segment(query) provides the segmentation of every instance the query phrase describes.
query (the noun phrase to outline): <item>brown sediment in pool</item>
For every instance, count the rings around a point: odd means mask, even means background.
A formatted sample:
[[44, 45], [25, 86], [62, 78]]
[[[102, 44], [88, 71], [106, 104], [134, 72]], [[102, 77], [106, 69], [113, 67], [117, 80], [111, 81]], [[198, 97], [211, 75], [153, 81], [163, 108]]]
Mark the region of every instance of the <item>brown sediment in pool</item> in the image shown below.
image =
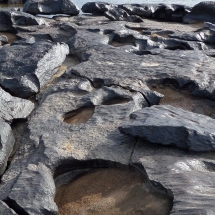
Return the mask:
[[18, 40], [17, 36], [15, 34], [6, 32], [0, 32], [0, 36], [3, 35], [5, 35], [8, 39], [8, 44], [10, 44], [16, 41], [17, 40]]
[[191, 96], [188, 90], [181, 90], [177, 89], [172, 86], [158, 85], [155, 86], [149, 88], [152, 88], [150, 89], [156, 91], [164, 95], [164, 96], [160, 103], [162, 105], [171, 105], [175, 107], [182, 108], [182, 109], [201, 114], [209, 116], [211, 116], [215, 114], [215, 101], [214, 101], [207, 99]]
[[63, 122], [65, 122], [69, 124], [76, 124], [85, 123], [92, 117], [94, 113], [95, 107], [82, 107], [78, 109], [70, 112], [66, 113], [64, 117]]
[[67, 185], [64, 185], [57, 190], [55, 201], [58, 206], [60, 215], [68, 215], [70, 214], [77, 215], [115, 215], [166, 215], [170, 213], [172, 202], [163, 196], [159, 196], [155, 194], [145, 191], [142, 185], [146, 179], [135, 172], [130, 170], [111, 168], [113, 169], [104, 169], [86, 174]]

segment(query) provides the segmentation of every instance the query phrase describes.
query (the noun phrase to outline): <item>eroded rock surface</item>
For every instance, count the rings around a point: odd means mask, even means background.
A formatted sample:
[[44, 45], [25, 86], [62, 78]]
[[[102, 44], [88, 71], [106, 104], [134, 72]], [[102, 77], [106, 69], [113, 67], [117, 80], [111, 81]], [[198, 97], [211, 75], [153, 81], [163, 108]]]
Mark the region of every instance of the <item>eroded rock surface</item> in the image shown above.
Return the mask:
[[189, 14], [184, 17], [183, 22], [186, 23], [206, 22], [210, 22], [215, 23], [214, 19], [214, 15], [215, 7], [214, 1], [203, 1], [205, 2], [201, 2], [194, 6]]
[[66, 57], [68, 53], [68, 48], [66, 44], [54, 43], [49, 42], [51, 41], [41, 41], [36, 43], [23, 45], [18, 45], [3, 47], [0, 51], [0, 74], [1, 78], [0, 82], [0, 86], [5, 89], [13, 95], [18, 97], [25, 98], [29, 97], [33, 95], [39, 91], [57, 71], [59, 67], [62, 63]]
[[177, 148], [151, 144], [146, 141], [140, 140], [139, 141], [132, 157], [132, 162], [144, 167], [151, 180], [159, 181], [167, 188], [171, 189], [174, 195], [174, 199], [173, 208], [170, 214], [172, 215], [191, 214], [200, 215], [204, 214], [207, 215], [214, 214], [214, 197], [215, 193], [214, 188], [215, 185], [213, 180], [214, 176], [214, 167], [215, 163], [214, 158], [214, 153], [192, 153], [177, 149]]
[[55, 1], [51, 0], [30, 0], [26, 2], [23, 8], [23, 11], [28, 13], [36, 15], [37, 14], [64, 14], [73, 15], [77, 15], [79, 14], [79, 10], [77, 6], [70, 0], [59, 0]]
[[193, 113], [168, 105], [161, 105], [159, 106], [154, 106], [149, 108], [145, 108], [139, 111], [135, 112], [130, 115], [130, 122], [123, 123], [119, 128], [122, 133], [131, 135], [135, 137], [140, 137], [145, 139], [153, 143], [161, 144], [166, 145], [174, 145], [178, 147], [195, 151], [214, 151], [215, 136], [214, 127], [215, 120], [210, 117], [198, 114]]

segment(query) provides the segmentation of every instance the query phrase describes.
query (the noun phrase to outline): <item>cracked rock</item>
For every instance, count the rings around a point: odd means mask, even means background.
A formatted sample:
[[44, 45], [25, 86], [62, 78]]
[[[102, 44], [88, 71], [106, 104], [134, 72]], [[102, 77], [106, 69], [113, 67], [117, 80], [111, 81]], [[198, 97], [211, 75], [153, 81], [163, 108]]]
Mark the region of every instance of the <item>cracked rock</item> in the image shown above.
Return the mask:
[[187, 111], [182, 109], [167, 105], [168, 106], [153, 106], [149, 108], [145, 108], [139, 111], [132, 113], [130, 116], [131, 121], [126, 122], [121, 125], [119, 129], [122, 133], [131, 135], [135, 137], [140, 137], [152, 143], [167, 145], [173, 145], [178, 147], [195, 151], [215, 151], [215, 137], [214, 126], [215, 120], [209, 117]]
[[56, 43], [52, 43], [49, 41], [42, 41], [31, 44], [21, 45], [21, 44], [0, 48], [0, 74], [1, 78], [0, 82], [0, 86], [15, 96], [23, 98], [27, 98], [33, 95], [39, 91], [41, 87], [43, 87], [58, 70], [62, 63], [65, 59], [68, 52], [68, 46], [65, 44]]
[[59, 0], [55, 1], [51, 0], [30, 0], [26, 2], [23, 8], [23, 11], [28, 13], [36, 15], [37, 14], [64, 14], [73, 15], [77, 15], [79, 14], [79, 10], [77, 6], [70, 0]]

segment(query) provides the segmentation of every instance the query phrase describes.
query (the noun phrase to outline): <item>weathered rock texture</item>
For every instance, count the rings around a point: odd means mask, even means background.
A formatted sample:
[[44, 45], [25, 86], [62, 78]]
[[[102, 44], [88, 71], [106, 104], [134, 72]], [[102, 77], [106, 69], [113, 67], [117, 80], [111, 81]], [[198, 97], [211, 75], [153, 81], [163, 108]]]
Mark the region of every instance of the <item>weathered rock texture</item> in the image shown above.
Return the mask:
[[49, 42], [51, 41], [41, 41], [36, 43], [23, 45], [16, 45], [12, 46], [4, 47], [0, 50], [0, 74], [1, 78], [0, 82], [0, 86], [5, 89], [13, 95], [18, 97], [25, 98], [32, 96], [40, 90], [58, 70], [65, 58], [68, 53], [68, 48], [66, 44], [54, 43]]
[[0, 174], [1, 176], [4, 172], [6, 168], [8, 159], [13, 149], [14, 144], [15, 142], [12, 131], [10, 125], [5, 122], [4, 123], [1, 119], [0, 122], [0, 146], [1, 144], [0, 153]]
[[11, 95], [0, 88], [0, 119], [1, 119], [10, 123], [11, 123], [13, 119], [20, 119], [27, 118], [30, 114], [34, 108], [34, 104], [30, 101], [23, 99], [11, 96]]
[[182, 109], [171, 106], [161, 106], [153, 106], [149, 108], [145, 108], [139, 111], [135, 112], [130, 115], [130, 122], [123, 123], [119, 128], [120, 131], [125, 134], [131, 135], [135, 137], [141, 137], [150, 142], [165, 145], [174, 145], [178, 147], [195, 151], [215, 151], [215, 137], [214, 126], [215, 120], [210, 117], [206, 117], [206, 116], [189, 112]]
[[103, 2], [89, 2], [85, 4], [84, 4], [81, 10], [85, 13], [99, 14], [103, 14], [111, 20], [118, 21], [126, 20], [129, 21], [141, 22], [141, 18], [139, 17], [145, 17], [165, 20], [174, 21], [182, 21], [184, 16], [192, 9], [186, 6], [173, 4], [169, 5], [163, 4], [127, 4], [123, 5], [111, 4]]
[[184, 17], [183, 22], [185, 23], [189, 23], [206, 22], [210, 22], [215, 23], [215, 14], [214, 16], [215, 9], [215, 5], [214, 1], [204, 1], [206, 2], [201, 2], [193, 7], [190, 13]]
[[139, 166], [144, 166], [145, 169], [151, 180], [158, 181], [167, 188], [171, 189], [174, 195], [174, 199], [173, 208], [170, 214], [173, 215], [192, 214], [199, 215], [205, 214], [206, 215], [214, 214], [214, 198], [215, 192], [214, 188], [215, 184], [213, 179], [215, 175], [214, 170], [215, 161], [214, 160], [214, 153], [192, 153], [177, 149], [177, 148], [151, 144], [146, 141], [140, 140], [139, 141], [132, 156], [132, 162]]
[[28, 13], [36, 15], [37, 14], [64, 14], [73, 15], [77, 15], [79, 14], [79, 10], [77, 6], [70, 0], [59, 0], [55, 1], [51, 0], [30, 0], [26, 2], [23, 8], [23, 11]]
[[13, 25], [25, 25], [29, 26], [34, 25], [44, 25], [45, 23], [45, 22], [42, 18], [36, 17], [27, 13], [26, 13], [19, 11], [11, 10], [7, 9], [9, 10], [0, 10], [0, 30], [2, 31], [11, 30], [15, 29], [13, 27]]

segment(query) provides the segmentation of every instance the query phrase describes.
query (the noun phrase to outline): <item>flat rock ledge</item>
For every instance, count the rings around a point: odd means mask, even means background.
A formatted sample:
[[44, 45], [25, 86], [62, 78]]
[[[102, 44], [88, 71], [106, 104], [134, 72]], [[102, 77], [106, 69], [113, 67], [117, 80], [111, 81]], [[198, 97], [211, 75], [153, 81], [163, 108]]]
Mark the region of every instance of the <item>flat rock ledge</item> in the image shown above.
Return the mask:
[[178, 108], [168, 105], [161, 105], [159, 106], [154, 106], [140, 110], [135, 112], [130, 115], [130, 121], [122, 124], [119, 129], [122, 133], [131, 135], [135, 137], [140, 137], [145, 139], [152, 143], [155, 143], [165, 145], [174, 145], [178, 147], [195, 151], [215, 151], [215, 135], [214, 126], [215, 120], [209, 117], [194, 113]]

